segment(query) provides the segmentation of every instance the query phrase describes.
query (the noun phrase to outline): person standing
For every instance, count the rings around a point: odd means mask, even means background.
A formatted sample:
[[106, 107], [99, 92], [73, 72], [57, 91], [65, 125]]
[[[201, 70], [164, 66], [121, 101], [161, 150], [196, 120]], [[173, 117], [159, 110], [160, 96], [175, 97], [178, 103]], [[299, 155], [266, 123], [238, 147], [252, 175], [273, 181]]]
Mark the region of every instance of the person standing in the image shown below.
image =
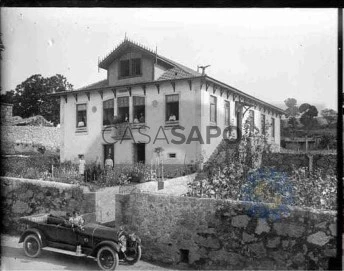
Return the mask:
[[113, 165], [113, 160], [111, 158], [110, 153], [105, 161], [105, 169], [108, 170], [113, 169], [114, 163]]
[[85, 174], [85, 172], [86, 161], [84, 159], [84, 155], [80, 155], [79, 158], [80, 156], [79, 163], [79, 173], [83, 178]]

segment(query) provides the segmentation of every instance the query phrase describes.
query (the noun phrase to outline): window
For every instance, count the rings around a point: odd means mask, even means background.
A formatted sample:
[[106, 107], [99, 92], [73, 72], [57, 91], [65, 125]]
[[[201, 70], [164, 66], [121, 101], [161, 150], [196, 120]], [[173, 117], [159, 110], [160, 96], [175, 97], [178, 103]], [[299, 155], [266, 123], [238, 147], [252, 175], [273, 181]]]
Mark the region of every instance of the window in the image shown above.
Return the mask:
[[135, 58], [137, 59], [132, 59], [131, 62], [131, 75], [133, 76], [137, 76], [141, 75], [141, 59], [139, 58]]
[[217, 110], [217, 98], [213, 96], [210, 96], [210, 121], [216, 123], [217, 118], [216, 114]]
[[249, 110], [249, 116], [250, 132], [252, 133], [254, 132], [255, 118], [254, 114], [254, 110]]
[[110, 125], [113, 119], [114, 113], [114, 100], [112, 99], [108, 100], [103, 102], [103, 125]]
[[230, 103], [229, 101], [225, 101], [225, 125], [229, 126], [230, 124]]
[[121, 77], [125, 77], [130, 75], [129, 62], [129, 60], [124, 60], [120, 61], [120, 75]]
[[133, 98], [134, 116], [134, 123], [145, 123], [145, 98], [143, 97], [134, 96]]
[[118, 117], [121, 121], [122, 122], [129, 122], [129, 97], [120, 97], [117, 99], [118, 113]]
[[174, 94], [172, 95], [166, 95], [166, 121], [178, 121], [179, 119], [179, 96], [178, 94]]
[[86, 104], [77, 104], [77, 112], [76, 127], [78, 128], [87, 127], [87, 108]]
[[265, 119], [265, 115], [263, 114], [261, 114], [261, 132], [264, 136], [266, 134]]
[[275, 138], [275, 118], [272, 118], [272, 138]]
[[168, 156], [169, 154], [169, 158], [176, 158], [176, 153], [169, 153]]
[[133, 58], [135, 59], [121, 60], [120, 63], [120, 77], [136, 76], [140, 76], [141, 74], [141, 59], [139, 58]]

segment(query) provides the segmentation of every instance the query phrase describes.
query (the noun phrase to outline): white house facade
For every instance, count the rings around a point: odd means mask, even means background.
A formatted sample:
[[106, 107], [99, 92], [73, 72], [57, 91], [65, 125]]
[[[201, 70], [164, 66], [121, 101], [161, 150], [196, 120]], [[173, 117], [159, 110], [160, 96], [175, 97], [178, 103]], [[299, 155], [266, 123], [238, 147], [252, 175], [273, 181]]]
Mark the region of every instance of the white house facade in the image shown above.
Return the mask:
[[[109, 155], [116, 164], [142, 162], [148, 164], [157, 157], [156, 151], [161, 148], [163, 150], [160, 154], [166, 164], [187, 164], [194, 163], [202, 157], [206, 161], [223, 138], [223, 131], [228, 126], [241, 126], [249, 115], [251, 120], [260, 131], [267, 134], [271, 143], [278, 149], [280, 145], [280, 119], [284, 111], [206, 75], [193, 70], [159, 55], [152, 51], [126, 38], [121, 44], [99, 63], [99, 67], [107, 70], [107, 79], [74, 91], [54, 93], [53, 96], [60, 96], [60, 106], [61, 144], [60, 153], [61, 161], [75, 160], [82, 153], [85, 157], [86, 161], [91, 162], [99, 158], [102, 164]], [[265, 131], [265, 123], [270, 123], [269, 131]], [[114, 116], [117, 116], [117, 123], [113, 126]]]

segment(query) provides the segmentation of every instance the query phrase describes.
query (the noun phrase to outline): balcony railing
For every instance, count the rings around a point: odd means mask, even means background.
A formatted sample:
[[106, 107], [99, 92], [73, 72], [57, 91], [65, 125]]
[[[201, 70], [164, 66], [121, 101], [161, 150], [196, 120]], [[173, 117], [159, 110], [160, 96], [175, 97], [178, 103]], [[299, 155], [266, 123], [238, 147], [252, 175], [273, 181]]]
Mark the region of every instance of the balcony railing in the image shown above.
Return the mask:
[[121, 123], [112, 125], [111, 130], [111, 137], [114, 139], [118, 140], [122, 140], [131, 139], [131, 133], [133, 133], [133, 129], [140, 129], [138, 128], [144, 129], [145, 125], [145, 123], [130, 123], [124, 122], [126, 123]]

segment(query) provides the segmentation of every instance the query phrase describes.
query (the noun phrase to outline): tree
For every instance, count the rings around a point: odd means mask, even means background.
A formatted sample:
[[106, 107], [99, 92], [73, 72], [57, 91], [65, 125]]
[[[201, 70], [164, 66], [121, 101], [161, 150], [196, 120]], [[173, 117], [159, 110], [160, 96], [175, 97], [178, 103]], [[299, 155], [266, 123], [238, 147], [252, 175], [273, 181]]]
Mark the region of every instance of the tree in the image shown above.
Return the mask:
[[325, 118], [328, 124], [328, 128], [329, 127], [333, 124], [337, 122], [337, 112], [335, 110], [326, 108], [321, 111], [321, 115]]
[[316, 119], [314, 118], [318, 115], [318, 111], [316, 107], [307, 103], [305, 103], [301, 105], [300, 104], [299, 111], [302, 114], [300, 118], [300, 121], [308, 131], [316, 127], [317, 123]]
[[299, 109], [297, 105], [297, 100], [293, 98], [289, 98], [284, 101], [284, 102], [287, 107], [287, 109], [285, 110], [287, 118], [291, 117], [295, 117], [299, 115]]
[[335, 149], [337, 145], [336, 136], [335, 136], [331, 134], [323, 134], [321, 138], [319, 143], [319, 147], [322, 148], [327, 148], [328, 150], [331, 149]]
[[287, 107], [286, 111], [285, 109], [286, 115], [286, 116], [288, 119], [288, 127], [287, 132], [288, 136], [290, 133], [293, 137], [295, 135], [295, 131], [297, 127], [298, 123], [297, 119], [296, 118], [299, 114], [299, 109], [297, 105], [297, 100], [294, 98], [289, 98], [284, 101], [284, 102]]
[[59, 122], [59, 116], [60, 98], [52, 97], [46, 94], [57, 92], [68, 91], [72, 90], [72, 86], [63, 75], [57, 74], [54, 76], [46, 78], [39, 74], [34, 74], [16, 87], [14, 91], [12, 90], [1, 96], [2, 100], [8, 103], [13, 103], [13, 114], [16, 116], [20, 116], [26, 118], [37, 115], [42, 115], [46, 120], [53, 122], [56, 126]]

